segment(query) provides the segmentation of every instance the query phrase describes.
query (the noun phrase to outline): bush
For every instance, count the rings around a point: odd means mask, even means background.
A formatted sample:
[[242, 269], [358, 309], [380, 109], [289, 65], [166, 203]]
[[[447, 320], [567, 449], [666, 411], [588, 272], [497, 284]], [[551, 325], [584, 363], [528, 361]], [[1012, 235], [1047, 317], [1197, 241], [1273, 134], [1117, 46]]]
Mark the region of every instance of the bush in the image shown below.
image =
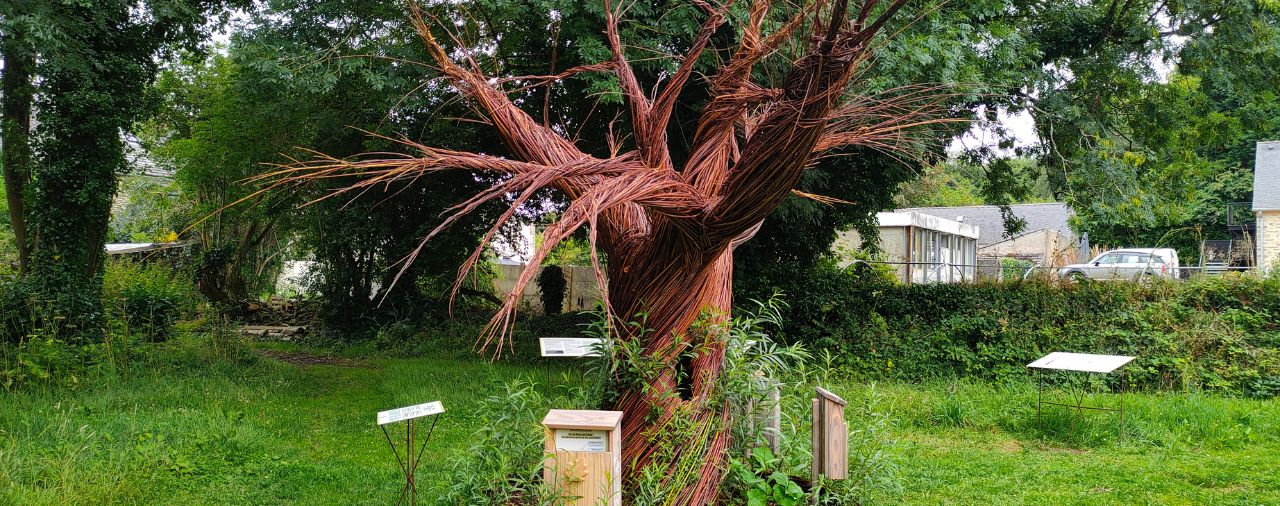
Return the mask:
[[144, 263], [119, 260], [108, 262], [104, 275], [103, 296], [117, 327], [126, 334], [140, 335], [146, 341], [157, 342], [166, 340], [171, 336], [174, 323], [180, 319], [193, 316], [198, 305], [199, 298], [192, 282], [186, 273], [160, 263]]
[[565, 296], [566, 281], [562, 268], [556, 265], [548, 265], [543, 267], [537, 278], [537, 282], [540, 289], [544, 315], [560, 314], [563, 310], [563, 304]]
[[1001, 257], [999, 261], [1001, 272], [1001, 279], [1008, 280], [1018, 280], [1023, 279], [1029, 269], [1035, 265], [1033, 262], [1021, 259], [1009, 257]]
[[969, 376], [999, 380], [1026, 376], [1025, 364], [1051, 351], [1068, 351], [1123, 354], [1139, 357], [1128, 369], [1130, 382], [1146, 388], [1200, 389], [1257, 396], [1275, 396], [1280, 378], [1280, 279], [1232, 275], [1142, 286], [1132, 283], [1070, 283], [1022, 282], [969, 285], [939, 284], [905, 286], [880, 283], [857, 283], [841, 272], [821, 269], [805, 279], [805, 289], [793, 291], [782, 339], [833, 353], [839, 363], [865, 378], [887, 378], [911, 381], [939, 377]]

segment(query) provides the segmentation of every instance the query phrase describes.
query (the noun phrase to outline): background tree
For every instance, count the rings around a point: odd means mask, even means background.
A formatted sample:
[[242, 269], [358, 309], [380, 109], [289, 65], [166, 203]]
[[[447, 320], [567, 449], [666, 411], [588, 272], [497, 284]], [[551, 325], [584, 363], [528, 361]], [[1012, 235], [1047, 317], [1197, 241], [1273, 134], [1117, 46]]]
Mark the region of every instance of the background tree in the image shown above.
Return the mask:
[[1276, 115], [1280, 78], [1274, 65], [1280, 58], [1276, 44], [1280, 6], [1266, 0], [1105, 1], [1063, 4], [1028, 3], [1018, 9], [1025, 36], [1039, 48], [1038, 67], [1029, 69], [1017, 94], [1023, 94], [1022, 106], [1033, 111], [1041, 144], [1041, 153], [1055, 192], [1077, 212], [1076, 228], [1090, 234], [1093, 243], [1117, 246], [1174, 246], [1186, 263], [1195, 261], [1200, 239], [1227, 238], [1226, 203], [1247, 201], [1251, 190], [1253, 142], [1280, 137]]
[[[875, 246], [877, 212], [908, 205], [926, 205], [894, 199], [901, 189], [911, 195], [925, 170], [950, 156], [943, 149], [948, 140], [960, 133], [961, 128], [934, 129], [931, 151], [922, 154], [926, 164], [907, 164], [897, 157], [867, 149], [850, 150], [842, 156], [819, 157], [797, 186], [803, 192], [822, 195], [842, 201], [823, 203], [791, 194], [765, 222], [753, 240], [739, 248], [735, 255], [735, 292], [742, 298], [765, 299], [777, 289], [788, 293], [806, 289], [814, 272], [830, 254], [830, 248], [839, 231], [854, 228]], [[1009, 91], [1022, 83], [1027, 69], [1035, 64], [1038, 52], [1021, 31], [1017, 20], [1007, 16], [1021, 2], [986, 0], [969, 2], [913, 2], [890, 24], [896, 43], [876, 46], [874, 61], [867, 62], [868, 88], [880, 90], [923, 83], [946, 83], [963, 92], [945, 97], [953, 118], [974, 118], [975, 112], [1016, 108], [1021, 99]], [[987, 178], [985, 167], [976, 164], [965, 178], [975, 185], [972, 204], [983, 204], [981, 191]]]
[[[6, 181], [15, 233], [25, 227], [28, 235], [19, 241], [19, 250], [29, 248], [29, 283], [42, 305], [76, 337], [98, 336], [101, 329], [100, 272], [111, 201], [116, 189], [116, 175], [125, 169], [123, 133], [130, 129], [143, 111], [145, 90], [157, 70], [157, 56], [176, 42], [194, 46], [210, 26], [208, 15], [219, 13], [223, 2], [216, 0], [175, 0], [138, 3], [112, 0], [89, 2], [6, 2], [3, 48], [16, 65], [6, 68], [6, 92], [5, 123], [18, 148], [6, 160]], [[32, 110], [31, 96], [38, 121], [31, 159], [25, 156], [22, 115]]]

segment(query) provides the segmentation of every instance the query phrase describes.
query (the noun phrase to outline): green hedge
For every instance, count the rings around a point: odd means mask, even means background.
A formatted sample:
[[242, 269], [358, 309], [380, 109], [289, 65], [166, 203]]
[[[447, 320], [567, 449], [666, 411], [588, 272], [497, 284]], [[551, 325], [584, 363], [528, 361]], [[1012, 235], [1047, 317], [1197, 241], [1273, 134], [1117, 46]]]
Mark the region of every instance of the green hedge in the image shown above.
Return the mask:
[[787, 294], [791, 306], [782, 339], [807, 343], [816, 352], [829, 351], [842, 364], [862, 377], [916, 380], [937, 377], [969, 376], [999, 380], [1028, 375], [1023, 365], [1051, 351], [1066, 351], [1133, 355], [1139, 357], [1129, 369], [1130, 382], [1148, 388], [1191, 388], [1257, 396], [1280, 395], [1280, 280], [1236, 275], [1142, 286], [1132, 283], [1053, 284], [1037, 282], [967, 285], [932, 284], [908, 286], [859, 282], [840, 272], [821, 270]]

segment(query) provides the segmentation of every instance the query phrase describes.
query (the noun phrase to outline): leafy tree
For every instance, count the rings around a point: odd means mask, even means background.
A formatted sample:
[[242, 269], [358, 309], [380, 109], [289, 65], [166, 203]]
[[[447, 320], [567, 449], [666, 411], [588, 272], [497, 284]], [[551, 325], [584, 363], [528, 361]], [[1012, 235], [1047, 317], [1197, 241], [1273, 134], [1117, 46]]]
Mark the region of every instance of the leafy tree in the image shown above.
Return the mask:
[[900, 185], [900, 192], [895, 198], [894, 203], [896, 207], [943, 207], [981, 205], [984, 203], [978, 185], [956, 168], [956, 164], [931, 164], [925, 167], [919, 179]]
[[197, 267], [197, 284], [203, 295], [216, 304], [235, 308], [267, 287], [272, 260], [278, 260], [286, 244], [280, 222], [289, 215], [266, 207], [232, 209], [207, 221], [198, 221], [247, 193], [238, 182], [261, 172], [263, 162], [280, 161], [279, 153], [289, 150], [298, 138], [294, 132], [306, 132], [302, 116], [285, 112], [262, 97], [270, 92], [259, 91], [242, 79], [243, 71], [227, 56], [216, 54], [206, 59], [197, 58], [166, 69], [152, 90], [161, 103], [142, 136], [153, 157], [174, 170], [176, 184], [190, 208], [180, 229], [196, 226], [190, 235], [199, 242], [201, 254]]
[[[1042, 50], [1043, 71], [1026, 74], [1026, 105], [1033, 107], [1055, 191], [1071, 203], [1077, 214], [1076, 228], [1089, 232], [1094, 243], [1116, 245], [1165, 245], [1177, 247], [1184, 259], [1195, 261], [1200, 238], [1226, 238], [1226, 203], [1249, 200], [1253, 142], [1280, 136], [1277, 95], [1280, 90], [1280, 47], [1275, 43], [1280, 25], [1280, 6], [1267, 0], [1074, 2], [1029, 6], [1027, 33]], [[1159, 75], [1161, 65], [1169, 70], [1167, 77]]]
[[177, 240], [177, 232], [187, 224], [190, 215], [189, 202], [179, 197], [177, 186], [172, 180], [145, 176], [124, 176], [119, 183], [121, 197], [124, 201], [123, 205], [113, 211], [107, 237], [108, 242], [164, 242]]
[[[154, 154], [176, 169], [176, 181], [195, 205], [194, 218], [213, 217], [195, 223], [191, 234], [205, 246], [199, 270], [200, 289], [211, 299], [234, 307], [269, 288], [273, 263], [286, 256], [315, 259], [314, 280], [326, 320], [334, 330], [357, 331], [387, 318], [400, 319], [444, 308], [446, 301], [432, 299], [429, 278], [451, 276], [487, 229], [473, 224], [487, 216], [483, 210], [439, 238], [431, 252], [400, 272], [397, 264], [417, 246], [419, 238], [440, 222], [440, 213], [488, 183], [464, 173], [452, 175], [432, 186], [374, 188], [353, 199], [324, 199], [299, 207], [349, 183], [339, 179], [289, 195], [278, 195], [252, 206], [223, 207], [249, 196], [253, 188], [242, 181], [273, 171], [272, 166], [306, 154], [301, 148], [346, 156], [370, 150], [403, 150], [399, 144], [365, 135], [365, 130], [394, 135], [423, 135], [454, 146], [483, 150], [497, 144], [471, 126], [446, 123], [440, 119], [467, 114], [465, 106], [433, 89], [417, 90], [423, 69], [412, 62], [426, 59], [410, 28], [402, 26], [402, 6], [397, 2], [278, 2], [253, 12], [233, 36], [226, 54], [180, 62], [164, 73], [154, 90], [164, 104], [148, 129], [148, 144]], [[486, 291], [468, 289], [463, 294], [492, 298]], [[386, 17], [395, 14], [394, 26]]]
[[[210, 25], [207, 14], [221, 12], [221, 0], [164, 0], [140, 3], [115, 0], [84, 2], [6, 2], [1, 43], [6, 61], [6, 100], [5, 108], [6, 142], [14, 135], [13, 143], [6, 147], [5, 169], [11, 217], [18, 239], [20, 251], [27, 250], [29, 284], [54, 318], [75, 337], [90, 337], [100, 333], [100, 273], [111, 202], [116, 190], [116, 174], [126, 169], [122, 133], [130, 129], [143, 111], [145, 89], [157, 70], [157, 56], [174, 44], [195, 45]], [[33, 97], [38, 120], [29, 157], [25, 135]]]

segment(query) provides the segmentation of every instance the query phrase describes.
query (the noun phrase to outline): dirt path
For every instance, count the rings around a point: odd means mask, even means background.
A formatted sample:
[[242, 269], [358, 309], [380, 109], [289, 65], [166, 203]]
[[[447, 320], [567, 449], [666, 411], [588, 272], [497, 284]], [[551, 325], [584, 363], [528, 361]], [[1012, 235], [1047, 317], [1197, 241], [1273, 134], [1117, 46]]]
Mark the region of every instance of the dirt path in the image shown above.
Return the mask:
[[259, 351], [264, 355], [285, 362], [297, 365], [305, 366], [314, 365], [326, 365], [344, 367], [372, 368], [372, 366], [362, 361], [348, 358], [313, 354], [304, 352], [285, 351], [279, 350], [264, 349]]

